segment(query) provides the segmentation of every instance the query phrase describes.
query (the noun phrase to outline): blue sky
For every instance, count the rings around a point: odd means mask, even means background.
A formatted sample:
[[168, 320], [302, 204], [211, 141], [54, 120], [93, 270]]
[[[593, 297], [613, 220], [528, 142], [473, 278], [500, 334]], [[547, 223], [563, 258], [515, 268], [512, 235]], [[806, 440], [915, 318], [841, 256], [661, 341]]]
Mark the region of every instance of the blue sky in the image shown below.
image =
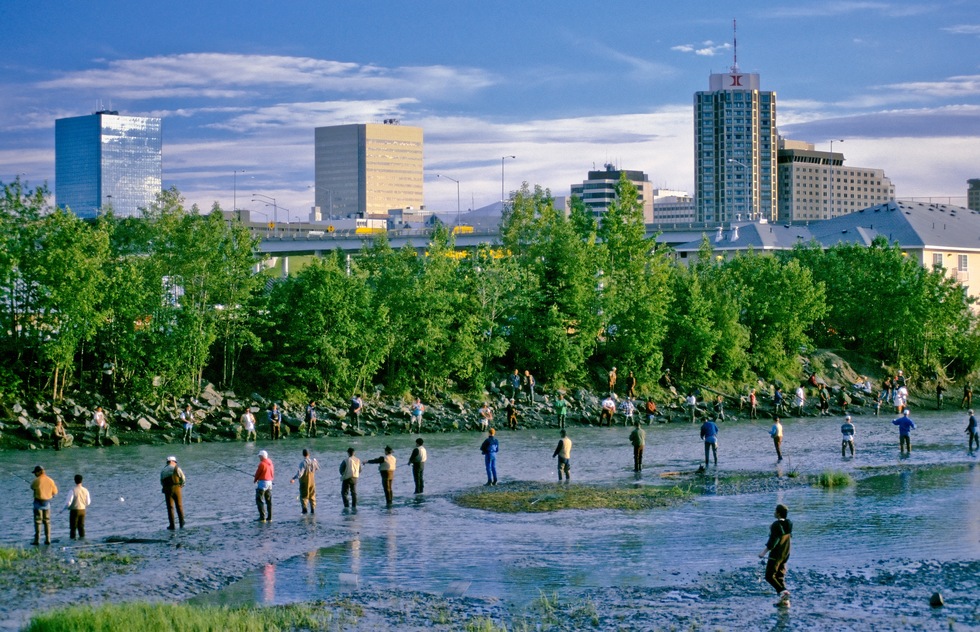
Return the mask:
[[456, 185], [436, 173], [459, 180], [463, 208], [483, 206], [500, 199], [501, 156], [517, 155], [505, 165], [507, 191], [527, 180], [560, 195], [604, 163], [645, 171], [656, 186], [693, 191], [693, 93], [707, 88], [710, 72], [725, 72], [732, 63], [732, 18], [738, 19], [738, 61], [742, 72], [760, 72], [763, 89], [777, 92], [780, 133], [828, 149], [831, 138], [849, 165], [882, 168], [893, 179], [899, 197], [941, 196], [965, 206], [966, 179], [980, 177], [980, 4], [977, 0], [730, 2], [513, 1], [209, 2], [177, 0], [152, 5], [114, 0], [75, 4], [41, 0], [31, 3], [0, 3], [0, 180], [8, 182], [19, 174], [31, 185], [54, 182], [54, 119], [91, 113], [101, 105], [127, 114], [163, 117], [165, 187], [176, 186], [190, 202], [208, 209], [215, 200], [230, 210], [236, 179], [239, 206], [248, 209], [252, 192], [274, 197], [293, 217], [306, 218], [313, 201], [314, 127], [332, 124], [374, 122], [393, 117], [425, 129], [426, 205], [432, 210], [456, 210]]

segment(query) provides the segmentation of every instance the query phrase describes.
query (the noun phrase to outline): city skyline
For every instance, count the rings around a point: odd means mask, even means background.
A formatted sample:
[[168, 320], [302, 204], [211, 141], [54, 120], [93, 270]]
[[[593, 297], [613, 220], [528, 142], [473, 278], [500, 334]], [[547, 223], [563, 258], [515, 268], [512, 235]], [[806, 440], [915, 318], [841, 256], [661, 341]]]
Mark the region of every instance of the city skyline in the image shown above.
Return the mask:
[[778, 94], [780, 134], [828, 150], [829, 139], [845, 139], [834, 147], [850, 165], [883, 169], [895, 184], [897, 197], [950, 196], [954, 204], [966, 205], [966, 180], [980, 175], [980, 19], [972, 2], [810, 2], [779, 5], [754, 1], [734, 7], [719, 1], [701, 3], [695, 16], [684, 3], [664, 2], [650, 8], [617, 2], [600, 5], [577, 1], [534, 7], [510, 1], [482, 5], [442, 2], [413, 6], [390, 2], [334, 7], [309, 2], [247, 8], [223, 2], [195, 5], [182, 0], [154, 8], [151, 21], [121, 2], [110, 0], [96, 7], [66, 7], [57, 13], [33, 6], [0, 8], [9, 35], [0, 45], [4, 61], [0, 97], [0, 180], [22, 179], [54, 189], [54, 120], [110, 108], [125, 115], [163, 118], [163, 182], [206, 211], [215, 200], [230, 211], [235, 195], [243, 208], [254, 192], [273, 197], [293, 215], [306, 218], [313, 203], [315, 127], [396, 119], [425, 130], [425, 203], [430, 210], [455, 210], [458, 187], [437, 173], [458, 180], [463, 209], [497, 202], [501, 188], [501, 156], [517, 155], [506, 166], [506, 191], [527, 180], [560, 195], [604, 163], [648, 173], [653, 186], [694, 192], [694, 93], [708, 89], [708, 77], [732, 66], [732, 18], [738, 18], [738, 63], [741, 71], [761, 74], [761, 89]]

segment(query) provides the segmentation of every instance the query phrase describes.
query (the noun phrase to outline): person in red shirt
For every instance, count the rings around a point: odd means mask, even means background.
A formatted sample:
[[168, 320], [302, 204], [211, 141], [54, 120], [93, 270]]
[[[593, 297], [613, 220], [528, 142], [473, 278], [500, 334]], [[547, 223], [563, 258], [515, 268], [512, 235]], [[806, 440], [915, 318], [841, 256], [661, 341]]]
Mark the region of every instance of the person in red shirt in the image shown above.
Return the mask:
[[255, 499], [259, 515], [258, 522], [272, 522], [272, 485], [274, 477], [274, 466], [266, 451], [259, 451], [260, 461], [254, 475], [253, 481], [256, 485]]

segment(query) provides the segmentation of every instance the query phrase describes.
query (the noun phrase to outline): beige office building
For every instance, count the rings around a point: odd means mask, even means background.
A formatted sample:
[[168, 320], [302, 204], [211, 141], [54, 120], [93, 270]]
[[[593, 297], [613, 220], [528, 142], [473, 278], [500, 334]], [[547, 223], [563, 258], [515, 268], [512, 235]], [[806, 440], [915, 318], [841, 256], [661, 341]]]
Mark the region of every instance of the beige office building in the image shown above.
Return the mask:
[[400, 125], [395, 119], [390, 119], [381, 124], [353, 124], [315, 128], [315, 204], [324, 218], [357, 216], [363, 217], [387, 215], [390, 209], [423, 208], [423, 129], [418, 127]]
[[844, 166], [844, 155], [840, 152], [816, 151], [813, 144], [780, 138], [778, 154], [778, 221], [809, 221], [830, 219], [894, 200], [895, 190], [891, 180], [879, 169]]

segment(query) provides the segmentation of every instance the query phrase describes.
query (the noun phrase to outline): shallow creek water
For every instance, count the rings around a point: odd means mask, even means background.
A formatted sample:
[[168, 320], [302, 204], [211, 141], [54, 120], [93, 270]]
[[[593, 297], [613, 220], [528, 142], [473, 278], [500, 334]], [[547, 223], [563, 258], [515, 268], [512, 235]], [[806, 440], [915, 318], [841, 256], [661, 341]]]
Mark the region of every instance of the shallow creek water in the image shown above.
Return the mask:
[[[677, 586], [703, 573], [757, 564], [776, 502], [787, 504], [795, 527], [791, 570], [855, 568], [881, 559], [978, 560], [980, 551], [980, 466], [966, 451], [965, 413], [916, 413], [912, 456], [899, 459], [897, 429], [888, 417], [857, 417], [857, 458], [840, 458], [840, 417], [789, 419], [784, 424], [784, 462], [777, 465], [766, 420], [721, 423], [718, 472], [818, 473], [830, 469], [854, 472], [858, 485], [830, 491], [808, 487], [730, 495], [712, 495], [714, 466], [691, 487], [699, 496], [674, 508], [635, 512], [583, 511], [511, 515], [459, 508], [449, 498], [455, 492], [485, 483], [480, 433], [424, 435], [428, 452], [425, 496], [414, 498], [408, 458], [416, 435], [271, 442], [131, 447], [2, 454], [5, 468], [30, 480], [34, 464], [43, 464], [66, 496], [74, 473], [81, 472], [94, 498], [87, 519], [89, 542], [108, 536], [167, 539], [166, 514], [157, 478], [167, 455], [176, 455], [188, 478], [184, 499], [189, 528], [220, 522], [249, 522], [256, 517], [251, 478], [259, 449], [267, 449], [276, 465], [275, 522], [254, 525], [254, 539], [243, 543], [240, 555], [266, 542], [266, 535], [307, 540], [309, 553], [269, 566], [204, 599], [208, 602], [278, 604], [324, 598], [341, 590], [389, 588], [490, 597], [525, 602], [543, 592], [565, 588]], [[572, 477], [575, 482], [665, 484], [664, 472], [692, 472], [704, 459], [696, 425], [678, 423], [648, 427], [644, 473], [634, 478], [627, 428], [568, 428], [573, 442]], [[498, 469], [501, 481], [555, 481], [556, 429], [501, 431]], [[398, 458], [394, 508], [385, 509], [376, 467], [366, 464], [359, 483], [359, 510], [355, 513], [342, 510], [337, 466], [350, 444], [364, 461], [380, 455], [389, 443]], [[31, 535], [30, 494], [24, 482], [8, 476], [7, 493], [0, 497], [0, 543], [26, 543]], [[318, 508], [315, 516], [300, 516], [296, 486], [288, 483], [308, 446], [324, 468], [318, 476]], [[55, 517], [55, 537], [67, 544], [66, 514]], [[882, 467], [882, 473], [868, 476], [865, 467]]]

